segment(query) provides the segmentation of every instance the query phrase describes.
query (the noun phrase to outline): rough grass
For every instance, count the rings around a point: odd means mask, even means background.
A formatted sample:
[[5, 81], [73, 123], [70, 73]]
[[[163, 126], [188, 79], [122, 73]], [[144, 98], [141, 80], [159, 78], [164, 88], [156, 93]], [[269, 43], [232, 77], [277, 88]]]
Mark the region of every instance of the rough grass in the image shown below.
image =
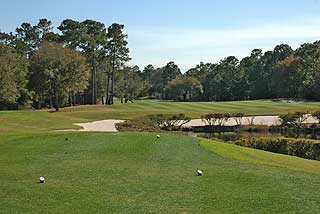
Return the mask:
[[[43, 133], [38, 134], [19, 136], [8, 136], [0, 144], [0, 203], [1, 213], [317, 213], [320, 208], [320, 198], [318, 191], [320, 184], [320, 162], [305, 160], [293, 157], [269, 153], [206, 140], [199, 141], [195, 138], [165, 134], [158, 141], [153, 133]], [[46, 177], [46, 184], [38, 184], [38, 178], [42, 175]], [[196, 169], [201, 169], [205, 172], [203, 177], [196, 176]]]

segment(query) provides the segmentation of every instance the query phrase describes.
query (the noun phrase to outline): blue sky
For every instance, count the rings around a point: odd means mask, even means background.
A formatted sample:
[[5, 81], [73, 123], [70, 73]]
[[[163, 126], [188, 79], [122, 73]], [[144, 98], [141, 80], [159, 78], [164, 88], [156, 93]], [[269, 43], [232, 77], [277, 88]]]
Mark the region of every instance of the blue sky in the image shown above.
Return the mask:
[[126, 27], [126, 32], [129, 36], [129, 44], [132, 60], [129, 64], [138, 65], [141, 69], [148, 64], [152, 64], [157, 67], [165, 65], [169, 61], [175, 61], [183, 71], [193, 67], [201, 61], [206, 62], [216, 62], [230, 55], [235, 55], [240, 59], [249, 54], [253, 48], [260, 48], [264, 50], [271, 50], [276, 44], [287, 43], [296, 48], [302, 43], [315, 41], [320, 39], [320, 0], [314, 0], [192, 0], [124, 0], [120, 1], [98, 0], [28, 0], [24, 1], [18, 0], [1, 0], [0, 31], [12, 31], [23, 22], [29, 22], [36, 25], [38, 18], [47, 18], [52, 21], [55, 27], [59, 26], [62, 20], [68, 18], [78, 20], [93, 19], [109, 25], [114, 22], [123, 23]]

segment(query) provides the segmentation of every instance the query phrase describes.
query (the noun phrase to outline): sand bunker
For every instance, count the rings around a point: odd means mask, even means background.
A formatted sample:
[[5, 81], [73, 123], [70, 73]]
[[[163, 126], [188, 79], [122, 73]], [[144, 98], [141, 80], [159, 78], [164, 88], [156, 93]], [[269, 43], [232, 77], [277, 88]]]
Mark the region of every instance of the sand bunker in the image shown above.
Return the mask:
[[[253, 117], [243, 117], [242, 120], [242, 125], [260, 125], [269, 126], [276, 125], [280, 125], [280, 120], [278, 116], [257, 116]], [[200, 119], [193, 119], [188, 123], [183, 126], [186, 127], [199, 126], [203, 126], [206, 124]], [[307, 115], [307, 120], [303, 122], [305, 123], [309, 123], [310, 124], [317, 123], [319, 122], [310, 115]], [[226, 126], [233, 126], [237, 125], [234, 119], [232, 118], [231, 118], [226, 122], [223, 124]]]
[[[121, 123], [125, 121], [123, 120], [100, 120], [102, 121], [97, 121], [85, 123], [82, 123], [74, 124], [82, 127], [82, 129], [76, 129], [62, 130], [65, 131], [82, 131], [103, 132], [117, 132], [116, 125], [117, 123]], [[249, 124], [258, 125], [270, 126], [275, 125], [280, 125], [280, 121], [278, 116], [257, 116], [253, 117], [243, 117], [242, 120], [242, 125], [251, 125]], [[194, 119], [184, 125], [184, 127], [203, 126], [207, 125], [200, 119]], [[303, 122], [311, 124], [313, 123], [317, 123], [319, 122], [310, 115], [307, 115], [307, 120]], [[232, 126], [236, 125], [235, 119], [231, 118], [226, 122], [223, 124], [226, 126]]]
[[118, 123], [124, 122], [124, 120], [100, 120], [102, 121], [97, 121], [85, 123], [83, 123], [73, 124], [76, 125], [80, 126], [84, 129], [80, 129], [76, 131], [93, 131], [110, 132], [117, 132], [116, 126], [114, 126]]

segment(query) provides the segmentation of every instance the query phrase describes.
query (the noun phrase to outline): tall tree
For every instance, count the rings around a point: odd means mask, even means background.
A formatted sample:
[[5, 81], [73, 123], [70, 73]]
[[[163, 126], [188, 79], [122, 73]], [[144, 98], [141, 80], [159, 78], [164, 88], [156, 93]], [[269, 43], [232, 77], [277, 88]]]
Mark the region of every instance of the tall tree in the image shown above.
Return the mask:
[[53, 101], [56, 111], [58, 111], [64, 98], [78, 92], [82, 92], [87, 87], [89, 70], [85, 58], [73, 50], [66, 48], [61, 45], [44, 42], [31, 59], [30, 72], [30, 88], [33, 89], [40, 99], [45, 96], [49, 97], [49, 101]]
[[20, 27], [16, 28], [16, 32], [14, 35], [11, 31], [9, 34], [5, 33], [0, 33], [0, 40], [4, 43], [9, 44], [17, 50], [17, 52], [23, 55], [28, 58], [36, 51], [41, 42], [45, 40], [50, 41], [59, 41], [59, 35], [52, 32], [53, 29], [51, 21], [44, 18], [39, 20], [38, 24], [33, 26], [29, 23], [22, 23]]
[[199, 64], [194, 68], [189, 69], [186, 73], [189, 76], [191, 76], [197, 79], [201, 82], [203, 82], [206, 78], [210, 71], [211, 65], [213, 64], [209, 63], [206, 63], [200, 62], [200, 64]]
[[62, 23], [58, 28], [62, 33], [62, 39], [66, 45], [72, 48], [81, 50], [86, 57], [88, 61], [91, 66], [91, 92], [92, 104], [97, 104], [97, 72], [98, 64], [97, 59], [101, 56], [98, 56], [105, 53], [106, 39], [106, 29], [104, 24], [93, 20], [86, 20], [82, 22], [75, 21], [70, 19], [65, 19]]
[[261, 49], [254, 49], [249, 57], [246, 57], [241, 60], [240, 64], [240, 68], [244, 74], [248, 85], [244, 85], [244, 86], [248, 86], [247, 89], [247, 93], [250, 99], [260, 99], [264, 97], [267, 91], [267, 80], [264, 73], [263, 62], [262, 60], [263, 54]]
[[142, 76], [143, 79], [149, 82], [151, 82], [152, 75], [154, 75], [155, 71], [155, 69], [153, 65], [150, 64], [146, 66], [142, 72], [141, 76]]
[[301, 45], [295, 52], [295, 56], [296, 56], [300, 58], [302, 68], [301, 68], [304, 75], [303, 82], [303, 93], [306, 99], [315, 99], [319, 100], [320, 98], [320, 70], [319, 66], [320, 62], [320, 43], [318, 40], [317, 42], [311, 43], [306, 43]]
[[161, 69], [161, 86], [162, 90], [161, 92], [164, 99], [167, 99], [167, 94], [165, 93], [165, 89], [169, 82], [174, 79], [181, 75], [181, 71], [179, 67], [172, 61], [168, 63], [162, 68]]
[[289, 56], [289, 57], [282, 61], [278, 62], [278, 63], [274, 68], [275, 72], [274, 73], [273, 85], [276, 92], [276, 97], [280, 97], [299, 98], [301, 94], [302, 96], [303, 86], [303, 76], [301, 64], [301, 58], [293, 56]]
[[109, 104], [113, 104], [114, 102], [114, 87], [115, 81], [114, 81], [116, 69], [124, 63], [130, 60], [129, 53], [129, 48], [126, 46], [128, 45], [127, 38], [128, 36], [123, 32], [124, 26], [125, 25], [114, 23], [108, 28], [107, 37], [107, 43], [106, 48], [108, 51], [108, 55], [110, 58], [112, 70], [111, 71], [111, 93], [107, 102]]
[[17, 108], [21, 106], [26, 105], [29, 98], [29, 93], [27, 89], [27, 75], [28, 69], [27, 71], [28, 65], [26, 59], [22, 56], [18, 54], [15, 50], [7, 45], [0, 43], [0, 109], [7, 108]]
[[19, 42], [24, 44], [24, 47], [21, 44], [21, 47], [25, 48], [26, 48], [25, 53], [28, 58], [34, 53], [39, 44], [40, 40], [39, 37], [40, 39], [39, 31], [37, 30], [37, 26], [33, 26], [29, 23], [22, 23], [20, 27], [16, 28], [16, 40], [19, 40], [15, 42]]
[[201, 97], [200, 96], [203, 91], [202, 85], [201, 85], [200, 81], [195, 78], [190, 76], [185, 75], [183, 76], [179, 76], [175, 79], [169, 82], [165, 90], [167, 95], [169, 99], [177, 100], [186, 102], [187, 101], [193, 101], [197, 100], [197, 97]]
[[115, 90], [115, 95], [119, 97], [121, 101], [122, 104], [123, 102], [123, 97], [126, 104], [129, 101], [131, 101], [139, 96], [145, 88], [145, 82], [140, 75], [140, 71], [138, 67], [136, 66], [133, 67], [125, 66], [117, 72], [115, 76], [115, 83], [116, 81]]
[[42, 20], [41, 18], [36, 26], [36, 30], [38, 31], [39, 35], [39, 36], [41, 39], [45, 38], [45, 35], [49, 33], [53, 30], [52, 22], [51, 21], [44, 18]]

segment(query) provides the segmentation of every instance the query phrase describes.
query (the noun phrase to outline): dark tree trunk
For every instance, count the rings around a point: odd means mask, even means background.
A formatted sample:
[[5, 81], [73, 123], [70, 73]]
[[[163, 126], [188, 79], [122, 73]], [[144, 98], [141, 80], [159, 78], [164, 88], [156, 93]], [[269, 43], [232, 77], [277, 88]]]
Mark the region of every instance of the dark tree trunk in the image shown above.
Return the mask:
[[186, 102], [187, 100], [187, 94], [186, 92], [183, 96], [183, 101]]
[[53, 97], [51, 93], [49, 96], [49, 101], [50, 109], [54, 108], [53, 107]]
[[107, 76], [106, 87], [106, 105], [110, 105], [109, 100], [109, 91], [110, 85], [109, 87], [110, 81], [110, 75], [108, 72]]
[[73, 106], [77, 105], [76, 104], [76, 96], [73, 92]]
[[97, 93], [96, 78], [96, 71], [95, 60], [94, 63], [94, 104], [97, 104]]
[[114, 104], [114, 81], [115, 65], [115, 56], [113, 56], [112, 61], [112, 67], [111, 82], [111, 90], [110, 103], [108, 104]]
[[42, 96], [40, 94], [38, 101], [38, 109], [41, 109], [41, 102]]
[[103, 96], [101, 97], [102, 101], [102, 105], [106, 104], [104, 102], [104, 97]]
[[69, 97], [69, 106], [72, 107], [73, 106], [72, 97], [71, 93], [69, 91], [68, 99]]
[[94, 56], [92, 63], [92, 103], [93, 105], [97, 104], [97, 93], [96, 78], [96, 60]]
[[93, 64], [92, 62], [91, 76], [91, 82], [92, 80], [91, 85], [92, 89], [91, 87], [92, 99], [92, 104], [94, 104], [94, 71]]
[[55, 106], [54, 107], [57, 112], [59, 111], [59, 96], [57, 91], [55, 94]]

